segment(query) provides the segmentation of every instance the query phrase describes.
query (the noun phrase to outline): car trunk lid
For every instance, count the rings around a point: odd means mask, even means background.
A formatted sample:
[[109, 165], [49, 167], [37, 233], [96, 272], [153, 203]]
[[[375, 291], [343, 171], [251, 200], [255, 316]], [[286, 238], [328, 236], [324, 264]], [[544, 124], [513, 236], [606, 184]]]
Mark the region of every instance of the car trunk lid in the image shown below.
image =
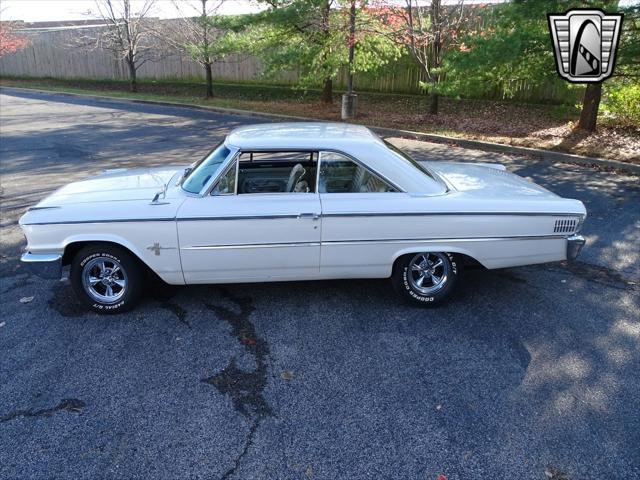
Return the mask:
[[447, 183], [449, 187], [470, 196], [501, 198], [523, 197], [530, 198], [559, 198], [554, 193], [526, 179], [507, 171], [501, 165], [445, 162], [426, 162], [427, 166]]

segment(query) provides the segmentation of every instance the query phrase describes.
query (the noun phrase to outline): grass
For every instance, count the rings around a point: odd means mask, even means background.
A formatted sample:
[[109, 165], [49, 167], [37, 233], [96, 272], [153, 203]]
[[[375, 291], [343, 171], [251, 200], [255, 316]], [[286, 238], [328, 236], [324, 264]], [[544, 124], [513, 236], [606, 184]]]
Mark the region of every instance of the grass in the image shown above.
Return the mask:
[[[574, 131], [573, 125], [580, 113], [573, 107], [445, 98], [441, 98], [439, 115], [426, 114], [427, 98], [422, 95], [358, 92], [358, 123], [440, 134], [458, 138], [475, 139], [507, 144], [555, 150], [578, 154], [640, 163], [640, 128], [621, 128], [615, 125], [601, 125], [595, 134]], [[335, 92], [333, 105], [320, 103], [320, 91], [314, 88], [306, 91], [286, 86], [215, 83], [213, 99], [204, 99], [204, 83], [196, 81], [140, 81], [137, 94], [128, 91], [128, 82], [115, 80], [2, 78], [0, 85], [73, 93], [81, 93], [120, 98], [182, 103], [192, 105], [220, 107], [299, 116], [328, 120], [340, 120], [340, 92]]]

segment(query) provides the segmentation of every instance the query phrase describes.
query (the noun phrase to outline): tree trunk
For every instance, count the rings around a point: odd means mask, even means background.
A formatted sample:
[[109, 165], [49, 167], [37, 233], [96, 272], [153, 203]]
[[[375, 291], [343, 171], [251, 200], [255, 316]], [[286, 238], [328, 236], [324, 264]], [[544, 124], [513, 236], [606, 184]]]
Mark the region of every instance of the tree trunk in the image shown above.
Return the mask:
[[136, 76], [137, 72], [136, 71], [135, 64], [132, 62], [127, 62], [129, 68], [130, 84], [130, 91], [133, 92], [137, 92], [137, 80]]
[[429, 114], [436, 115], [438, 114], [439, 98], [439, 94], [434, 92], [432, 92], [429, 96]]
[[596, 128], [598, 111], [601, 98], [602, 88], [602, 83], [589, 83], [585, 91], [580, 118], [577, 127], [590, 132], [594, 132]]
[[[330, 25], [331, 0], [324, 0], [321, 17], [321, 28], [323, 36], [323, 41], [326, 42], [329, 40], [331, 34]], [[321, 96], [321, 101], [326, 104], [333, 104], [333, 86], [331, 77], [325, 77], [323, 84], [323, 88]], [[327, 53], [323, 48], [322, 55], [322, 64], [324, 65]]]
[[440, 74], [436, 72], [441, 67], [442, 39], [443, 31], [444, 27], [441, 14], [442, 4], [442, 0], [431, 0], [431, 25], [430, 29], [433, 36], [431, 43], [431, 59], [430, 64], [432, 65], [429, 107], [429, 113], [433, 115], [438, 115], [439, 100], [439, 96], [437, 92], [436, 87], [439, 82]]
[[331, 77], [327, 77], [324, 81], [321, 99], [323, 103], [329, 104], [333, 103], [333, 86]]
[[205, 63], [206, 81], [206, 98], [211, 98], [214, 96], [213, 93], [212, 67], [211, 63], [207, 63], [206, 65]]

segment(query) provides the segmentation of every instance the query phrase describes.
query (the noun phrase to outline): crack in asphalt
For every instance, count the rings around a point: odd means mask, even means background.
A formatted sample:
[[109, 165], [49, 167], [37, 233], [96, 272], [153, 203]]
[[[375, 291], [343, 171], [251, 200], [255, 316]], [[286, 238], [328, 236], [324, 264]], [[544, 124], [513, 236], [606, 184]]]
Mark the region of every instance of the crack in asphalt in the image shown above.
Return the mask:
[[255, 433], [259, 427], [260, 421], [255, 421], [250, 424], [249, 431], [243, 448], [239, 455], [235, 458], [234, 462], [234, 466], [225, 472], [221, 478], [221, 480], [226, 480], [232, 477], [236, 472], [239, 467], [242, 460], [245, 457], [253, 443]]
[[31, 409], [21, 410], [17, 410], [0, 417], [0, 422], [7, 422], [18, 418], [43, 417], [49, 417], [60, 411], [65, 411], [73, 413], [80, 413], [86, 405], [83, 401], [76, 399], [63, 399], [59, 404], [54, 407], [45, 409], [35, 410]]
[[255, 309], [252, 299], [248, 297], [236, 297], [225, 289], [219, 288], [221, 295], [237, 306], [239, 313], [225, 306], [206, 304], [207, 308], [214, 312], [217, 317], [229, 323], [232, 328], [232, 333], [251, 355], [255, 356], [256, 368], [252, 371], [246, 371], [238, 368], [235, 357], [231, 359], [225, 368], [212, 377], [204, 378], [203, 382], [211, 384], [221, 393], [230, 397], [235, 410], [244, 416], [249, 425], [249, 430], [242, 450], [235, 460], [233, 467], [226, 471], [221, 478], [226, 479], [231, 478], [236, 472], [253, 443], [255, 434], [260, 424], [266, 417], [271, 416], [272, 412], [263, 395], [267, 380], [267, 358], [269, 354], [269, 347], [265, 340], [257, 336], [255, 329], [249, 318]]

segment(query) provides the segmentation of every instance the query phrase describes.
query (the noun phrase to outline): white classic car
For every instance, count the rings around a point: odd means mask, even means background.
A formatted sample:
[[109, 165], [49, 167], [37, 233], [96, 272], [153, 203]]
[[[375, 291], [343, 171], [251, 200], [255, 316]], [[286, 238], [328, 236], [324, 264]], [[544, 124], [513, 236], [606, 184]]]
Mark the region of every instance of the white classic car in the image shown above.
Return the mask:
[[409, 300], [428, 305], [442, 302], [454, 288], [463, 264], [471, 262], [491, 269], [574, 259], [586, 241], [578, 234], [587, 212], [579, 200], [564, 199], [539, 186], [508, 172], [499, 164], [419, 162], [361, 126], [337, 123], [285, 123], [254, 125], [237, 129], [201, 160], [187, 167], [107, 171], [96, 177], [66, 185], [27, 211], [20, 221], [28, 242], [22, 260], [42, 276], [60, 279], [64, 265], [70, 265], [70, 281], [78, 297], [96, 312], [120, 312], [132, 307], [142, 294], [145, 276], [150, 270], [170, 285], [356, 278], [391, 278], [396, 289]]

